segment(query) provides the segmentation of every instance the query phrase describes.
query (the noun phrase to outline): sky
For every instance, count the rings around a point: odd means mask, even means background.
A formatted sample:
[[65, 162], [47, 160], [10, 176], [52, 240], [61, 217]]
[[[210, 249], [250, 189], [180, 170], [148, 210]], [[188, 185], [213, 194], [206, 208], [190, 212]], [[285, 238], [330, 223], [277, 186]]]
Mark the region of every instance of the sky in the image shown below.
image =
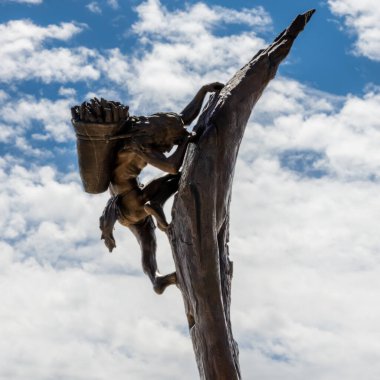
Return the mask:
[[[99, 0], [0, 0], [0, 292], [0, 379], [25, 380], [122, 380], [190, 380], [198, 377], [181, 296], [177, 288], [171, 287], [161, 296], [156, 295], [141, 270], [139, 248], [131, 232], [119, 225], [115, 228], [117, 247], [110, 255], [100, 239], [98, 220], [109, 194], [89, 195], [83, 191], [78, 173], [75, 137], [70, 121], [70, 106], [98, 95], [130, 105], [131, 114], [145, 115], [160, 111], [180, 112], [203, 84], [216, 81], [225, 82], [261, 48], [266, 46], [296, 15], [314, 7], [317, 11], [304, 32], [300, 35], [288, 57], [258, 103], [247, 125], [236, 168], [231, 209], [230, 251], [234, 266], [231, 315], [234, 335], [239, 345], [241, 369], [244, 379], [319, 380], [377, 380], [380, 369], [380, 237], [377, 224], [380, 214], [380, 80], [380, 9], [376, 0], [255, 1]], [[166, 236], [158, 231], [158, 263], [163, 274], [175, 270]], [[143, 181], [157, 174], [148, 167], [142, 177]]]

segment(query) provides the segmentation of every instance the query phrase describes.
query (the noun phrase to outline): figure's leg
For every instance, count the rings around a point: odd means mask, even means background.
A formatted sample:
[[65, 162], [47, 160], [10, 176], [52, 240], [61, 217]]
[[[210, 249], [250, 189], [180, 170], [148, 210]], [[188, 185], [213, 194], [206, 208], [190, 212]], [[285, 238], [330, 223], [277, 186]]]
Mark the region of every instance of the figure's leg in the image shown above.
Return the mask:
[[178, 189], [178, 185], [180, 177], [180, 173], [174, 175], [170, 174], [159, 178], [152, 181], [144, 187], [143, 192], [144, 198], [147, 202], [144, 207], [145, 211], [150, 215], [152, 215], [156, 218], [158, 226], [161, 230], [167, 230], [168, 224], [165, 215], [163, 211], [163, 206], [169, 197], [175, 193]]
[[180, 173], [175, 174], [168, 174], [153, 180], [143, 187], [143, 193], [147, 201], [154, 199], [158, 200], [159, 199], [162, 204], [177, 190], [180, 177]]
[[147, 214], [155, 217], [157, 224], [158, 228], [162, 231], [166, 231], [169, 225], [166, 219], [166, 217], [162, 208], [162, 206], [155, 204], [148, 203], [144, 205], [144, 209]]
[[149, 215], [143, 222], [129, 226], [129, 228], [135, 236], [140, 246], [142, 255], [142, 266], [145, 274], [147, 274], [151, 281], [154, 289], [157, 294], [162, 294], [166, 287], [172, 284], [176, 284], [176, 276], [175, 272], [165, 276], [162, 276], [157, 269], [156, 252], [157, 245], [156, 244], [155, 227], [152, 219]]

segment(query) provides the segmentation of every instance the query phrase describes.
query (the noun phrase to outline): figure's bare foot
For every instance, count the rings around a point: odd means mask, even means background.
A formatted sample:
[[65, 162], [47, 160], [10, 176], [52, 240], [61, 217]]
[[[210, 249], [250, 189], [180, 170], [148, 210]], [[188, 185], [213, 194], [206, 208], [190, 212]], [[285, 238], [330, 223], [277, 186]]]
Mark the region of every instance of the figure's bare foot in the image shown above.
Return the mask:
[[149, 203], [144, 205], [144, 208], [147, 213], [148, 214], [154, 216], [157, 222], [157, 225], [160, 230], [165, 231], [166, 231], [169, 225], [168, 224], [166, 220], [166, 218], [162, 208], [160, 204], [154, 203]]
[[173, 272], [173, 273], [166, 275], [163, 276], [159, 274], [157, 274], [155, 278], [155, 282], [153, 287], [154, 291], [158, 294], [162, 294], [166, 288], [166, 287], [170, 285], [174, 285], [177, 283], [176, 272]]

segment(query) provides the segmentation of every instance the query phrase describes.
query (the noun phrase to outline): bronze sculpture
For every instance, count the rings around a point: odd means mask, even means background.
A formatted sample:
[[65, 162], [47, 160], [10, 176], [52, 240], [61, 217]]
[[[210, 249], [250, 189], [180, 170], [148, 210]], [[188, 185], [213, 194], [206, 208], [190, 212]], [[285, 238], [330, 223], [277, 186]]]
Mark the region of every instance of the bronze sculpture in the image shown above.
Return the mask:
[[[223, 88], [223, 84], [216, 82], [202, 87], [188, 105], [180, 114], [170, 113], [158, 113], [148, 116], [129, 116], [128, 107], [124, 106], [117, 102], [110, 102], [103, 99], [99, 101], [96, 97], [87, 103], [72, 108], [72, 122], [77, 131], [86, 124], [91, 128], [99, 128], [99, 124], [112, 124], [117, 126], [117, 134], [109, 137], [104, 136], [104, 144], [119, 140], [121, 143], [112, 147], [113, 151], [105, 151], [106, 157], [91, 157], [83, 164], [90, 167], [85, 169], [90, 173], [98, 171], [93, 167], [100, 159], [109, 160], [109, 156], [113, 156], [109, 169], [109, 189], [112, 196], [108, 202], [100, 219], [101, 236], [110, 252], [116, 247], [113, 231], [116, 221], [130, 229], [138, 241], [142, 252], [142, 266], [144, 271], [150, 279], [156, 292], [161, 294], [168, 285], [177, 283], [175, 272], [162, 277], [158, 271], [156, 260], [156, 245], [155, 228], [152, 218], [154, 216], [160, 229], [165, 231], [168, 226], [163, 210], [163, 206], [166, 200], [177, 191], [180, 176], [179, 171], [189, 142], [194, 139], [193, 134], [187, 131], [185, 127], [190, 125], [199, 114], [204, 98], [208, 92], [217, 92]], [[139, 174], [148, 163], [169, 174], [152, 181], [145, 186], [140, 185]], [[77, 132], [79, 140], [84, 138], [89, 141], [100, 138], [88, 134], [84, 137]], [[175, 152], [168, 157], [163, 153], [167, 153], [177, 144]], [[108, 170], [104, 168], [102, 174]]]
[[[162, 183], [157, 183], [157, 188], [164, 189], [159, 197], [152, 196], [145, 205], [153, 207], [143, 210], [149, 215], [144, 218], [152, 223], [152, 215], [156, 216], [160, 228], [166, 230], [172, 249], [176, 272], [168, 277], [165, 284], [158, 284], [157, 293], [163, 291], [168, 284], [176, 282], [182, 294], [191, 337], [201, 380], [241, 380], [237, 344], [233, 337], [230, 318], [231, 286], [233, 267], [229, 257], [229, 210], [234, 169], [239, 148], [251, 111], [268, 84], [274, 77], [281, 62], [285, 59], [297, 37], [309, 21], [315, 11], [311, 10], [296, 17], [289, 27], [279, 34], [267, 48], [261, 50], [219, 90], [212, 96], [200, 115], [194, 129], [196, 133], [196, 144], [189, 144], [187, 158], [183, 161], [181, 179], [178, 174], [171, 174], [161, 179]], [[80, 139], [87, 148], [90, 140], [93, 147], [99, 141], [108, 148], [109, 158], [114, 150], [120, 129], [120, 123], [111, 125], [111, 112], [119, 120], [128, 111], [117, 103], [107, 106], [105, 112], [110, 124], [108, 129], [99, 123], [98, 133], [89, 138], [90, 129], [76, 121], [77, 114], [87, 115], [88, 109], [73, 109], [73, 117], [78, 139], [78, 152], [81, 153]], [[108, 168], [111, 161], [104, 160], [92, 171], [96, 172], [95, 180], [84, 168], [82, 172], [82, 181], [89, 192], [97, 192], [110, 182], [110, 178], [102, 176], [102, 168]], [[155, 153], [163, 153], [157, 147], [151, 152], [147, 146], [155, 140], [148, 133], [131, 149], [147, 162], [156, 159]], [[161, 209], [166, 195], [177, 190], [178, 183], [178, 190], [172, 209], [172, 222], [168, 227]], [[199, 113], [204, 95], [197, 95], [183, 112], [192, 120]], [[150, 268], [155, 268], [155, 251], [155, 238], [154, 231], [146, 241], [152, 245], [147, 251], [147, 257], [151, 259]], [[156, 273], [151, 273], [153, 283], [157, 282]], [[93, 122], [98, 122], [96, 115], [92, 115]], [[90, 152], [87, 157], [99, 158]], [[123, 136], [133, 139], [133, 133]], [[133, 230], [139, 223], [128, 226]], [[189, 137], [181, 144], [189, 143]], [[138, 231], [134, 234], [139, 239], [140, 235]]]

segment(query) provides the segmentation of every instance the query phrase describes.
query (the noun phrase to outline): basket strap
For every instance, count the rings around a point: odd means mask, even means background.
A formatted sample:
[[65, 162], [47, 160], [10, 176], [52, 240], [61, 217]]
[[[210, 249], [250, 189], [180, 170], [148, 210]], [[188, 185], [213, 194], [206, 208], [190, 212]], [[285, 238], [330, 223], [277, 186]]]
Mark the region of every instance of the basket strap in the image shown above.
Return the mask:
[[127, 139], [133, 136], [136, 133], [130, 132], [132, 133], [128, 133], [114, 136], [105, 135], [104, 137], [94, 136], [84, 135], [76, 133], [77, 138], [78, 140], [91, 141], [103, 141], [107, 143], [111, 141]]

